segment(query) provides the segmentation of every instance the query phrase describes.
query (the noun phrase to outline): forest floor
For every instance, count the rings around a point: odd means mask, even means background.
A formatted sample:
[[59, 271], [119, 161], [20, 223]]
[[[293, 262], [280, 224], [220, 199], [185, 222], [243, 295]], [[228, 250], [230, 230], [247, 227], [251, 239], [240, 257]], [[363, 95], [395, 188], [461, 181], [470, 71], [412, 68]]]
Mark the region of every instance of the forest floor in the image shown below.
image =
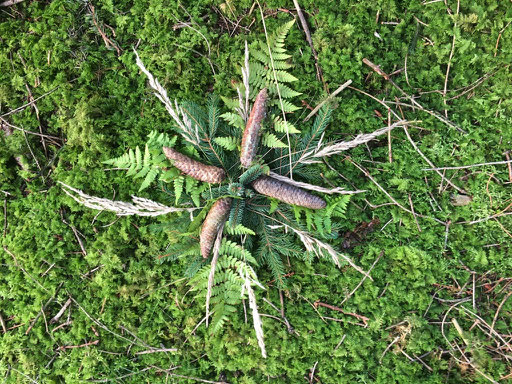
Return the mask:
[[[292, 1], [204, 1], [124, 0], [114, 1], [50, 0], [11, 2], [0, 2], [0, 383], [114, 382], [119, 383], [504, 383], [512, 380], [512, 115], [512, 5], [505, 1], [368, 1], [298, 0], [307, 28]], [[319, 228], [326, 223], [306, 223], [309, 230], [368, 273], [366, 277], [345, 262], [339, 266], [303, 251], [303, 238], [295, 237], [290, 245], [306, 257], [281, 257], [277, 276], [257, 257], [256, 273], [263, 289], [255, 290], [268, 357], [263, 358], [254, 329], [249, 300], [243, 300], [215, 333], [205, 326], [205, 293], [198, 294], [188, 272], [194, 256], [182, 254], [169, 258], [169, 244], [176, 240], [178, 214], [155, 217], [122, 216], [81, 206], [65, 193], [59, 181], [97, 197], [128, 202], [133, 194], [172, 206], [198, 185], [175, 183], [170, 193], [162, 182], [138, 192], [142, 182], [103, 162], [145, 143], [151, 131], [175, 135], [176, 126], [137, 65], [134, 49], [171, 98], [205, 105], [208, 93], [235, 99], [247, 42], [252, 49], [287, 22], [296, 19], [285, 41], [294, 80], [290, 86], [300, 94], [290, 99], [301, 108], [285, 116], [304, 133], [313, 124], [304, 118], [331, 94], [332, 119], [323, 136], [324, 143], [347, 141], [382, 128], [394, 128], [370, 141], [310, 165], [309, 175], [321, 187], [363, 191], [352, 196], [326, 235]], [[176, 145], [187, 148], [181, 137]]]

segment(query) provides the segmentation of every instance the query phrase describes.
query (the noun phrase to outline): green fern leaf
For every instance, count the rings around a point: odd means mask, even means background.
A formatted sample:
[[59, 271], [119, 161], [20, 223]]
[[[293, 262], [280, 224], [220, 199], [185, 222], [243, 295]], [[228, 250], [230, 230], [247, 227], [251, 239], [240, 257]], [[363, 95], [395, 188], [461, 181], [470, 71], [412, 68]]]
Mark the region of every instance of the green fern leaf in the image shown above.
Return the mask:
[[228, 224], [225, 227], [225, 229], [226, 233], [232, 235], [255, 235], [255, 232], [251, 229], [246, 227], [241, 224], [239, 224], [235, 226], [234, 227]]
[[147, 188], [156, 178], [159, 173], [159, 169], [155, 168], [151, 168], [153, 169], [150, 169], [141, 185], [139, 189], [139, 192]]
[[237, 149], [237, 148], [240, 144], [238, 140], [236, 138], [232, 137], [216, 137], [215, 139], [214, 137], [214, 142], [221, 146], [223, 148], [231, 151]]
[[[236, 113], [228, 112], [221, 115], [219, 116], [222, 118], [229, 124], [233, 126], [242, 130], [245, 128], [245, 123], [241, 116]], [[238, 101], [237, 103], [237, 108], [238, 106]]]
[[266, 132], [262, 134], [262, 139], [261, 141], [263, 145], [268, 147], [271, 148], [285, 148], [289, 147], [285, 143], [278, 139], [275, 135], [271, 133]]
[[294, 125], [287, 121], [284, 121], [281, 116], [275, 116], [273, 117], [274, 125], [274, 130], [277, 132], [281, 133], [285, 133], [287, 132], [291, 134], [297, 134], [301, 132], [294, 126]]
[[183, 187], [185, 178], [182, 176], [180, 176], [174, 180], [174, 188], [176, 205], [177, 205], [181, 196], [183, 191]]

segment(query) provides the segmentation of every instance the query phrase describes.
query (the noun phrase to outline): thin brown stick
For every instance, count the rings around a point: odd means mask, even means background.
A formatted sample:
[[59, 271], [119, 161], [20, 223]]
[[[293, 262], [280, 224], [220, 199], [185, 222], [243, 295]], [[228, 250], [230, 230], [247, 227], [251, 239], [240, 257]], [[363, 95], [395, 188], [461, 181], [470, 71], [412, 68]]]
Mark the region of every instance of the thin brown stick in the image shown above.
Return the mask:
[[498, 36], [495, 47], [494, 57], [498, 56], [497, 55], [498, 46], [501, 38], [502, 34], [505, 30], [512, 22], [512, 20], [506, 24], [504, 28], [501, 29], [498, 35]]
[[[433, 116], [444, 123], [450, 127], [454, 128], [463, 133], [467, 133], [454, 123], [449, 120], [438, 113], [427, 109], [423, 107], [420, 103], [415, 100], [415, 98], [406, 93], [402, 88], [395, 83], [387, 73], [383, 71], [380, 67], [373, 63], [364, 57], [363, 62], [373, 70], [384, 78], [404, 96], [410, 101], [412, 105], [410, 105], [399, 103], [402, 105], [409, 106], [413, 108], [416, 108]], [[394, 104], [396, 103], [390, 102], [386, 102], [390, 104]], [[389, 108], [383, 101], [387, 108]]]
[[500, 223], [499, 220], [495, 219], [494, 219], [501, 228], [508, 236], [512, 238], [512, 234], [503, 226], [504, 225]]
[[326, 103], [331, 100], [335, 97], [343, 90], [349, 86], [352, 82], [352, 80], [348, 80], [337, 88], [336, 90], [314, 108], [303, 121], [304, 122], [308, 121], [311, 117], [315, 115], [321, 108]]
[[282, 320], [287, 327], [288, 332], [297, 334], [297, 333], [291, 325], [288, 320], [285, 316], [284, 311], [284, 307], [282, 304], [282, 309], [280, 310], [269, 300], [264, 297], [263, 296], [263, 301], [264, 301], [268, 304], [275, 310], [280, 313]]
[[69, 297], [68, 299], [56, 315], [50, 320], [50, 324], [56, 323], [64, 313], [65, 311], [71, 303], [71, 299]]
[[94, 318], [71, 296], [69, 296], [75, 305], [92, 321], [101, 328], [110, 333], [116, 337], [121, 339], [131, 344], [136, 344], [142, 347], [147, 348], [153, 348], [145, 343], [140, 343], [136, 340], [131, 340], [119, 334], [114, 332], [107, 327], [98, 320]]
[[2, 328], [2, 330], [4, 334], [7, 333], [7, 330], [5, 322], [1, 314], [0, 315], [0, 324]]
[[33, 101], [34, 99], [33, 95], [30, 88], [27, 83], [25, 84], [28, 94], [28, 98], [31, 103], [32, 101], [32, 106], [36, 115], [39, 125], [39, 131], [41, 135], [41, 141], [46, 158], [48, 156], [46, 142], [44, 137], [43, 130], [40, 118], [39, 111], [37, 104]]
[[460, 166], [439, 167], [425, 168], [421, 170], [427, 171], [431, 171], [452, 170], [456, 170], [467, 169], [477, 167], [496, 165], [511, 164], [512, 160], [508, 160], [504, 161], [501, 161], [482, 163], [473, 164]]
[[366, 327], [369, 320], [370, 320], [368, 317], [354, 313], [345, 311], [341, 308], [319, 301], [316, 301], [314, 304], [316, 307], [321, 306], [341, 313], [350, 316], [352, 316], [362, 321]]
[[371, 175], [368, 171], [360, 165], [354, 162], [352, 159], [348, 158], [348, 160], [369, 178], [387, 197], [396, 205], [403, 210], [409, 213], [414, 216], [415, 214], [419, 217], [426, 218], [433, 220], [445, 226], [445, 222], [442, 221], [434, 217], [427, 216], [419, 214], [414, 213], [410, 210], [402, 205], [387, 192]]
[[63, 139], [59, 137], [37, 133], [38, 132], [29, 131], [11, 124], [0, 116], [0, 121], [7, 126], [13, 129], [15, 129], [23, 132], [27, 134], [33, 135], [41, 137], [44, 137], [48, 139], [63, 141]]
[[44, 317], [44, 312], [48, 306], [55, 298], [64, 283], [62, 283], [64, 282], [60, 283], [55, 292], [46, 303], [42, 306], [40, 311], [32, 322], [27, 329], [24, 335], [28, 335], [42, 314]]
[[316, 361], [313, 367], [312, 367], [309, 379], [309, 384], [312, 384], [313, 383], [314, 375], [318, 361]]
[[344, 298], [340, 304], [342, 307], [344, 303], [349, 300], [352, 296], [363, 283], [370, 274], [370, 273], [373, 269], [384, 253], [382, 250], [371, 266], [367, 272], [360, 281], [354, 289]]
[[0, 7], [6, 7], [14, 5], [20, 3], [25, 0], [7, 0], [0, 4]]
[[15, 266], [18, 268], [23, 272], [42, 289], [46, 292], [49, 293], [49, 290], [45, 288], [45, 287], [23, 268], [23, 266], [19, 264], [17, 259], [15, 255], [5, 246], [3, 246], [3, 248], [13, 259], [15, 263]]
[[84, 245], [82, 240], [80, 237], [78, 230], [71, 224], [64, 219], [64, 215], [62, 210], [60, 211], [61, 215], [61, 218], [63, 222], [64, 223], [70, 227], [74, 234], [80, 247], [81, 251], [84, 256], [87, 256], [87, 252]]
[[[29, 103], [27, 103], [15, 109], [0, 115], [0, 118], [3, 118], [22, 110], [29, 106], [33, 105], [34, 103], [43, 98], [56, 91], [60, 86], [58, 86], [38, 97], [29, 101]], [[77, 80], [75, 79], [76, 80], [71, 80], [73, 81]]]
[[71, 320], [67, 320], [67, 321], [59, 325], [53, 329], [52, 328], [52, 333], [68, 325], [72, 324], [72, 321]]
[[209, 317], [210, 316], [209, 305], [212, 294], [213, 287], [214, 283], [214, 279], [215, 271], [220, 252], [219, 251], [222, 238], [223, 234], [224, 222], [219, 229], [216, 237], [213, 252], [213, 257], [211, 263], [210, 271], [208, 279], [206, 302], [205, 306], [206, 308], [206, 327], [208, 327]]
[[68, 349], [81, 348], [89, 346], [96, 345], [99, 343], [99, 340], [93, 340], [95, 341], [85, 343], [80, 345], [75, 345], [61, 346], [56, 350], [58, 351], [62, 351]]
[[324, 89], [327, 92], [329, 92], [328, 87], [324, 80], [322, 70], [319, 64], [318, 55], [314, 46], [309, 29], [308, 25], [303, 13], [297, 0], [293, 0], [294, 5], [295, 7], [302, 26], [306, 36], [306, 39], [312, 51], [315, 62], [315, 64], [317, 75], [317, 79], [323, 83]]
[[418, 221], [417, 218], [414, 208], [410, 193], [409, 195], [408, 193], [408, 198], [411, 209], [411, 211], [413, 215], [413, 217], [417, 226], [418, 231], [421, 233], [422, 231]]
[[179, 350], [176, 348], [162, 348], [160, 349], [151, 349], [143, 351], [137, 352], [136, 351], [135, 355], [139, 355], [156, 353], [160, 353], [165, 352], [163, 353], [171, 352], [175, 352]]
[[[451, 66], [451, 62], [453, 57], [455, 45], [456, 37], [457, 22], [457, 18], [455, 18], [455, 20], [453, 28], [453, 36], [451, 48], [446, 71], [445, 78], [443, 93], [443, 100], [445, 107], [445, 117], [448, 118], [448, 114], [446, 106], [447, 106], [446, 97], [449, 74]], [[456, 17], [459, 13], [460, 5], [460, 0], [457, 0]]]
[[508, 170], [509, 182], [511, 182], [512, 184], [512, 162], [510, 158], [510, 151], [506, 151], [504, 154], [507, 161], [509, 161], [508, 165], [507, 163]]
[[510, 291], [504, 298], [498, 307], [498, 308], [494, 316], [491, 326], [491, 333], [493, 333], [496, 322], [500, 311], [505, 303], [512, 294], [512, 291]]
[[[391, 129], [389, 129], [388, 132], [388, 159], [389, 163], [392, 163], [393, 159], [392, 152], [391, 131]], [[388, 110], [388, 127], [391, 127], [391, 113], [389, 109]]]
[[334, 349], [335, 350], [337, 350], [341, 345], [345, 339], [346, 338], [346, 334], [344, 334], [341, 338], [340, 340]]
[[97, 20], [97, 16], [95, 12], [95, 9], [93, 5], [89, 3], [89, 8], [91, 12], [92, 18], [92, 20], [94, 24], [101, 36], [107, 48], [113, 47], [117, 52], [117, 55], [120, 56], [122, 51], [120, 47], [106, 36], [105, 32], [103, 31], [99, 25]]
[[381, 363], [385, 355], [394, 344], [400, 340], [400, 336], [396, 336], [390, 344], [386, 347], [381, 356], [379, 360], [379, 363]]
[[7, 196], [4, 200], [4, 220], [3, 237], [7, 236], [6, 235], [7, 227]]
[[[407, 126], [404, 125], [403, 128], [406, 135], [409, 141], [418, 154], [433, 168], [435, 168], [435, 166], [419, 148], [414, 141], [410, 135], [408, 131]], [[436, 173], [451, 186], [459, 192], [463, 194], [467, 194], [467, 192], [461, 188], [457, 186], [443, 175], [438, 169]]]

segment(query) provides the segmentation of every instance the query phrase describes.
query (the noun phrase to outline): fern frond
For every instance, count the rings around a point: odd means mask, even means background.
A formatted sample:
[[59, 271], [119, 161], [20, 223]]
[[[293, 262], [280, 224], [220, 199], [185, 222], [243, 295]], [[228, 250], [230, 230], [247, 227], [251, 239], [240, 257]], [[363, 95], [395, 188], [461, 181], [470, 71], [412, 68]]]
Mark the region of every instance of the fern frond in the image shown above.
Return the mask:
[[216, 137], [214, 140], [216, 144], [220, 145], [223, 148], [227, 150], [232, 151], [236, 149], [240, 145], [240, 141], [238, 140], [234, 137]]
[[271, 148], [286, 148], [289, 146], [283, 142], [279, 139], [278, 139], [276, 135], [272, 133], [264, 132], [262, 136], [262, 138], [261, 143], [265, 146]]
[[151, 183], [155, 181], [160, 175], [160, 180], [164, 180], [168, 175], [164, 173], [164, 169], [168, 164], [164, 154], [161, 151], [161, 145], [166, 144], [175, 145], [176, 137], [171, 138], [166, 134], [159, 134], [154, 130], [148, 135], [148, 139], [145, 145], [143, 155], [140, 146], [135, 147], [135, 151], [129, 148], [128, 152], [119, 157], [107, 160], [102, 163], [107, 164], [123, 169], [127, 169], [127, 176], [132, 176], [134, 179], [143, 178], [143, 181], [139, 189], [141, 191], [149, 187]]
[[241, 224], [239, 224], [235, 226], [234, 227], [228, 224], [227, 224], [224, 229], [227, 234], [234, 235], [253, 235], [253, 237], [256, 233], [251, 229], [246, 227]]
[[245, 126], [245, 123], [241, 116], [237, 114], [231, 112], [227, 112], [219, 116], [222, 118], [229, 124], [241, 130], [243, 130]]
[[284, 121], [282, 117], [280, 116], [273, 116], [274, 130], [277, 132], [282, 133], [299, 134], [300, 132], [294, 125], [287, 121]]
[[178, 176], [174, 181], [174, 186], [175, 200], [176, 198], [175, 204], [177, 205], [182, 194], [183, 190], [184, 183], [185, 179], [183, 176]]
[[153, 168], [149, 170], [140, 186], [139, 191], [139, 192], [149, 187], [151, 184], [156, 178], [160, 172], [160, 169], [156, 168]]

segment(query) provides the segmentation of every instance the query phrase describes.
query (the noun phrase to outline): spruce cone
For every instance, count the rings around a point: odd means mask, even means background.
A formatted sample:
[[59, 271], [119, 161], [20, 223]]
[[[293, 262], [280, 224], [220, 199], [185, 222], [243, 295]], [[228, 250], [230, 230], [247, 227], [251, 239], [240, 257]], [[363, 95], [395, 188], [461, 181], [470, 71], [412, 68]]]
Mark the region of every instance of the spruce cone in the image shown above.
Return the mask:
[[266, 112], [267, 90], [265, 87], [258, 94], [255, 101], [244, 132], [242, 140], [240, 160], [242, 167], [246, 168], [250, 167], [257, 152], [261, 123], [265, 116]]
[[222, 225], [226, 220], [230, 212], [232, 198], [222, 198], [215, 202], [209, 211], [203, 223], [200, 234], [200, 245], [201, 255], [206, 259], [209, 255], [214, 245], [218, 232]]
[[167, 158], [172, 161], [173, 165], [184, 173], [198, 180], [210, 183], [220, 183], [225, 179], [226, 175], [224, 170], [218, 167], [203, 164], [187, 156], [182, 154], [171, 148], [167, 147], [163, 147], [163, 150]]
[[258, 193], [275, 198], [286, 203], [313, 209], [321, 209], [326, 207], [326, 202], [321, 198], [285, 182], [266, 176], [261, 176], [251, 184]]

